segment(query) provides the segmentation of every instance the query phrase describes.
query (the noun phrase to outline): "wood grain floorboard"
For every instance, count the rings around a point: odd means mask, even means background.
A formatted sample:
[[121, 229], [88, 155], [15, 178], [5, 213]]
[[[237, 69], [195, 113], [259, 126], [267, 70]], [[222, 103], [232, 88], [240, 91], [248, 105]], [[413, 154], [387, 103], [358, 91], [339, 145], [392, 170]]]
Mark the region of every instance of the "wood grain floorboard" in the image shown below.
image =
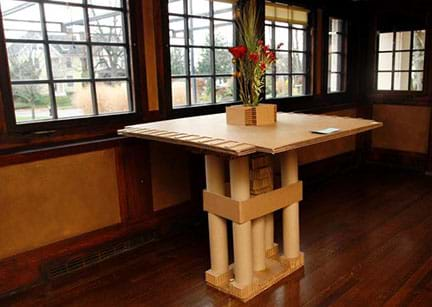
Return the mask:
[[[301, 227], [302, 249], [305, 253], [305, 268], [290, 276], [248, 303], [244, 304], [206, 286], [204, 282], [204, 272], [209, 266], [206, 218], [204, 214], [201, 221], [187, 230], [95, 266], [84, 271], [53, 282], [47, 283], [28, 292], [0, 301], [1, 306], [215, 306], [432, 306], [432, 178], [410, 172], [368, 166], [308, 188], [301, 206]], [[279, 213], [275, 218], [276, 236], [280, 242], [281, 217]]]

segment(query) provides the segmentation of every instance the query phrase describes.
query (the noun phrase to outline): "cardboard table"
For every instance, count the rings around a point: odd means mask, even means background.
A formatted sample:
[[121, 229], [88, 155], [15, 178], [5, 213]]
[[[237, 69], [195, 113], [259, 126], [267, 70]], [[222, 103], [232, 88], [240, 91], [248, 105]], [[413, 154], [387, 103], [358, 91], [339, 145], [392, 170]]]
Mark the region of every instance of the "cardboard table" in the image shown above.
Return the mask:
[[[368, 131], [383, 126], [379, 122], [357, 118], [289, 113], [278, 113], [276, 126], [241, 126], [227, 125], [225, 114], [219, 114], [178, 119], [128, 126], [118, 132], [122, 135], [167, 143], [178, 144], [201, 150], [205, 156], [207, 189], [203, 192], [204, 209], [208, 214], [211, 268], [206, 273], [206, 280], [209, 285], [242, 300], [247, 301], [303, 266], [304, 256], [300, 249], [299, 218], [299, 203], [302, 199], [302, 184], [298, 179], [298, 166], [296, 149]], [[254, 197], [250, 197], [249, 156], [256, 153], [265, 153], [273, 155], [280, 155], [282, 187]], [[283, 247], [280, 253], [274, 238], [273, 213], [277, 210], [283, 210]], [[234, 263], [230, 265], [228, 259], [227, 221], [232, 222], [233, 234]], [[229, 159], [230, 195], [225, 195], [224, 160]], [[339, 131], [329, 134], [315, 134], [310, 131], [336, 127]]]

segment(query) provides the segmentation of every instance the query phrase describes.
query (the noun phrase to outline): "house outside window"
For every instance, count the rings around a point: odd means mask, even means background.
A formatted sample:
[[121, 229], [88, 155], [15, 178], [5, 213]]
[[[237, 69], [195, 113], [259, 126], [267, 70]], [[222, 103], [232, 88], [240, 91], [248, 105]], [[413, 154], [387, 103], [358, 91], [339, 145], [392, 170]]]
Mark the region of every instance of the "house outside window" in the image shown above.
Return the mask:
[[17, 124], [28, 124], [32, 123], [84, 117], [95, 117], [99, 115], [132, 113], [134, 109], [131, 96], [130, 60], [127, 27], [127, 2], [122, 0], [99, 0], [54, 2], [45, 0], [0, 0], [0, 6], [4, 28], [13, 100], [14, 117]]

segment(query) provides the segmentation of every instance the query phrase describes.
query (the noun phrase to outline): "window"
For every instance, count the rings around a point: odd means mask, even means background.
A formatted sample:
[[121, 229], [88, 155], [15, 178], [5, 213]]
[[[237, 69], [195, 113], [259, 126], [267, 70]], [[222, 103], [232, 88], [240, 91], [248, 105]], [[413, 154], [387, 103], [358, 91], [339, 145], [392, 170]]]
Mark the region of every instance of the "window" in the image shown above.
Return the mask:
[[391, 32], [382, 32], [378, 34], [377, 74], [377, 90], [392, 91], [423, 91], [424, 61], [426, 30], [417, 30], [415, 31]]
[[330, 18], [329, 21], [329, 28], [328, 51], [328, 93], [335, 93], [344, 92], [346, 89], [345, 82], [346, 78], [345, 74], [346, 58], [346, 27], [345, 23], [342, 19]]
[[[265, 7], [265, 42], [276, 52], [277, 62], [268, 68], [266, 74], [266, 98], [277, 98], [295, 96], [303, 96], [309, 94], [309, 82], [310, 76], [309, 61], [310, 57], [309, 50], [308, 11], [304, 9], [277, 3], [266, 2]], [[281, 44], [281, 48], [277, 50], [277, 46]]]
[[0, 0], [10, 75], [16, 124], [19, 124], [112, 114], [132, 112], [130, 66], [127, 26], [126, 2], [122, 0], [60, 0], [56, 1], [38, 0], [17, 1], [13, 0]]
[[235, 45], [235, 26], [233, 21], [235, 0], [168, 0], [169, 37], [172, 103], [173, 108], [197, 105], [224, 103], [234, 101], [236, 96], [236, 83], [233, 77], [234, 66], [228, 48]]

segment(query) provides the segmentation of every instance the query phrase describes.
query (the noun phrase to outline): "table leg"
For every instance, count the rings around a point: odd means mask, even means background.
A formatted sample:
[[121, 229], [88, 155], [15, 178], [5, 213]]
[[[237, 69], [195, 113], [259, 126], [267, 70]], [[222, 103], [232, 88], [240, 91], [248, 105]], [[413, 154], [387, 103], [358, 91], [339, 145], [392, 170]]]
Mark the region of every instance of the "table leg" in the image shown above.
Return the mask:
[[[210, 213], [208, 214], [209, 234], [210, 249], [211, 269], [213, 275], [219, 276], [228, 272], [229, 269], [228, 256], [227, 227], [225, 219]], [[205, 155], [206, 179], [206, 188], [208, 191], [222, 195], [225, 195], [225, 186], [224, 163], [222, 158], [212, 155]]]
[[[234, 260], [234, 268], [235, 282], [237, 286], [242, 287], [249, 286], [252, 282], [253, 275], [252, 254], [252, 244], [251, 221], [240, 224], [233, 222]], [[239, 158], [230, 160], [230, 176], [231, 198], [238, 201], [243, 201], [249, 199], [250, 195], [249, 168], [249, 158], [246, 157]]]
[[[294, 259], [300, 257], [300, 247], [299, 224], [299, 203], [293, 203], [283, 209], [283, 254], [286, 259]], [[282, 186], [286, 186], [290, 184], [298, 182], [298, 164], [297, 153], [294, 151], [289, 151], [282, 154], [281, 159], [281, 172]]]
[[266, 257], [265, 238], [265, 217], [261, 217], [256, 219], [252, 221], [252, 238], [253, 260], [253, 271], [262, 271], [266, 269], [265, 261]]
[[[265, 252], [271, 254], [275, 246], [274, 239], [274, 218], [273, 213], [272, 213], [265, 216]], [[266, 256], [270, 256], [272, 255], [268, 255]]]

